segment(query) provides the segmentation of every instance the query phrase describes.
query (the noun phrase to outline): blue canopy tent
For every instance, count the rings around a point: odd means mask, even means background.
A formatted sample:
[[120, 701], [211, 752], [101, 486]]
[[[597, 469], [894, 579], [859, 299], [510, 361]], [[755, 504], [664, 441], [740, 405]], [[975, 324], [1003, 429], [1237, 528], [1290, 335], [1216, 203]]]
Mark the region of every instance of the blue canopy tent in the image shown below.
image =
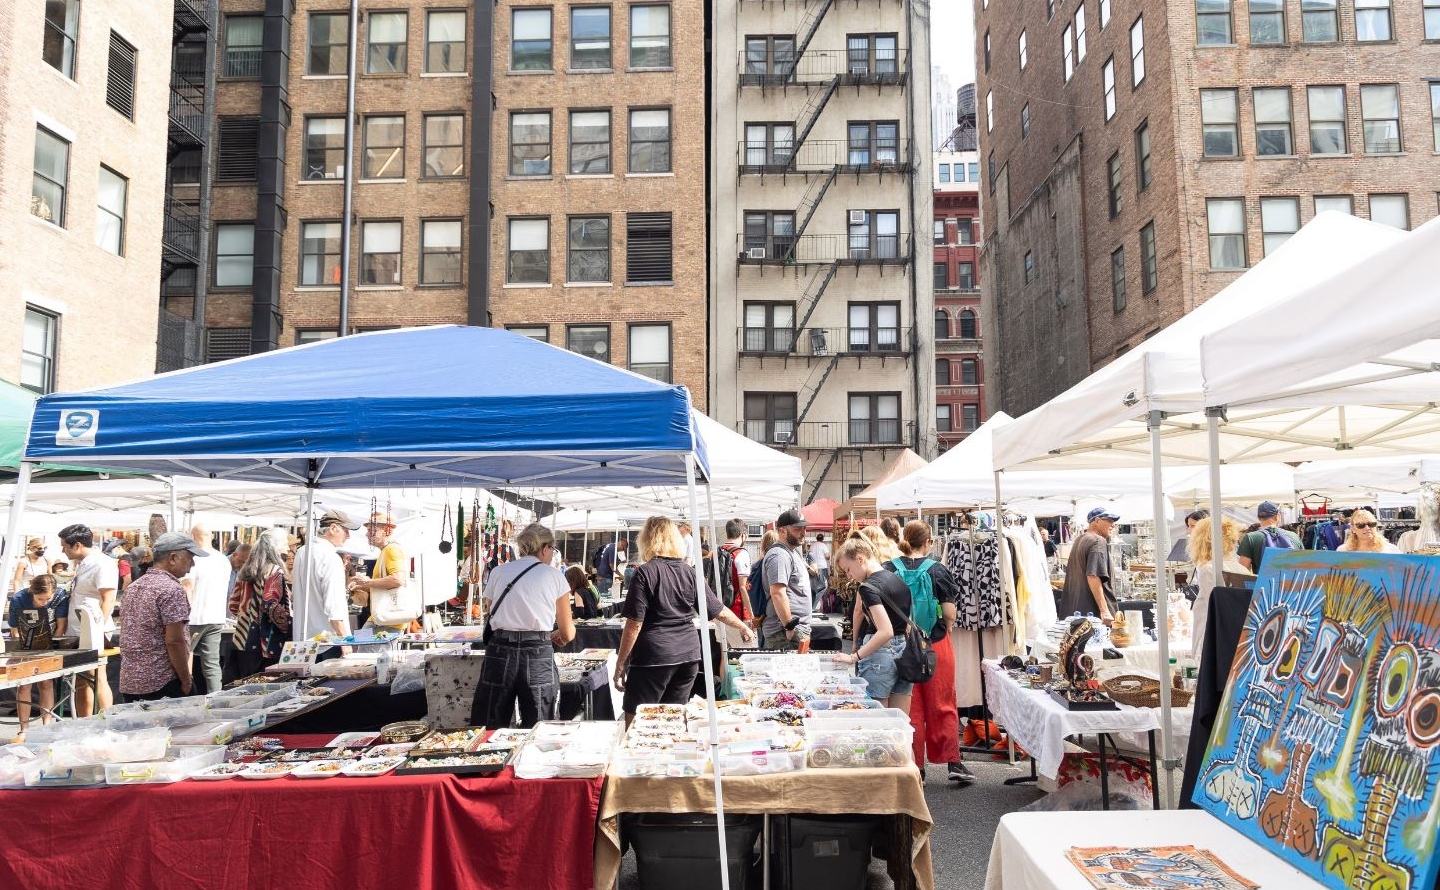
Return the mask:
[[[116, 387], [41, 397], [34, 410], [11, 512], [11, 526], [18, 524], [31, 471], [36, 462], [56, 460], [121, 471], [296, 484], [315, 489], [384, 486], [562, 487], [687, 485], [692, 515], [700, 515], [695, 486], [708, 475], [703, 446], [693, 427], [687, 391], [501, 329], [443, 326], [356, 335], [175, 372]], [[708, 696], [713, 710], [713, 674], [708, 646], [702, 646]], [[697, 586], [704, 591], [698, 551], [693, 556]], [[723, 797], [716, 777], [717, 810], [723, 814]], [[5, 555], [0, 577], [8, 576], [10, 555]], [[724, 863], [723, 816], [718, 831]]]

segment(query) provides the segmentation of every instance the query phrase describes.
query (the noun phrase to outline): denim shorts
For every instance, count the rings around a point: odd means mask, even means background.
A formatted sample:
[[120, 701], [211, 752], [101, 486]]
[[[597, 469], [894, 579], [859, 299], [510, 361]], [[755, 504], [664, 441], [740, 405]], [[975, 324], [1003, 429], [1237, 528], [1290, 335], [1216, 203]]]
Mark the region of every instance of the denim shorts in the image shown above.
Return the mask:
[[[870, 656], [860, 660], [857, 664], [857, 674], [868, 682], [868, 695], [878, 700], [894, 695], [904, 695], [912, 693], [913, 685], [898, 678], [897, 659], [904, 652], [905, 636], [897, 635], [890, 642]], [[862, 648], [874, 635], [866, 635], [862, 641]]]

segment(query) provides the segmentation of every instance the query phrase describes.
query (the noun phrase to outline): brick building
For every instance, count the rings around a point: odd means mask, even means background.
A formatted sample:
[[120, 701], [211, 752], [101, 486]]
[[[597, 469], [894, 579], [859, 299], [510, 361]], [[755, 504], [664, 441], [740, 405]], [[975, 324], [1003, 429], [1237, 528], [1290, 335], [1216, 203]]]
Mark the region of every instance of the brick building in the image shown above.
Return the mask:
[[154, 371], [168, 118], [168, 79], [173, 20], [170, 4], [139, 0], [73, 0], [0, 3], [0, 318], [0, 377], [39, 392], [116, 384]]
[[1440, 108], [1440, 16], [1433, 7], [1380, 0], [1362, 5], [1286, 0], [1243, 8], [1229, 2], [1048, 2], [1020, 8], [982, 1], [976, 26], [984, 230], [980, 264], [986, 284], [981, 322], [992, 359], [987, 369], [995, 406], [1015, 415], [1035, 407], [1194, 308], [1264, 257], [1317, 212], [1338, 209], [1408, 229], [1436, 215], [1440, 136], [1435, 109]]
[[932, 163], [934, 175], [933, 272], [936, 409], [936, 427], [939, 449], [943, 452], [962, 440], [986, 419], [984, 367], [980, 317], [981, 302], [978, 266], [980, 222], [979, 189], [980, 167], [977, 151], [936, 151]]
[[712, 231], [710, 262], [711, 415], [757, 440], [799, 454], [806, 474], [803, 499], [824, 495], [841, 501], [870, 482], [904, 446], [934, 456], [933, 292], [918, 260], [931, 219], [928, 153], [931, 141], [927, 5], [916, 0], [800, 3], [765, 0], [714, 4], [712, 46]]

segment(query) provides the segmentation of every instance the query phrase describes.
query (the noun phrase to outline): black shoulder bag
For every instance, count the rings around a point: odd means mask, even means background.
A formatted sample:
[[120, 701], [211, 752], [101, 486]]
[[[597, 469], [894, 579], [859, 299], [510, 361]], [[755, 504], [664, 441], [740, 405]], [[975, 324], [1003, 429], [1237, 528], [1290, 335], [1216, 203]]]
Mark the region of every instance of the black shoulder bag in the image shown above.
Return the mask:
[[[897, 672], [900, 679], [910, 683], [925, 683], [935, 675], [937, 658], [925, 634], [921, 632], [916, 624], [907, 617], [904, 629], [894, 631], [905, 634], [905, 647], [896, 660]], [[884, 590], [876, 585], [869, 585], [879, 596], [884, 604], [897, 614], [905, 614]]]
[[493, 620], [507, 595], [528, 572], [539, 565], [538, 561], [522, 570], [504, 589], [487, 615], [485, 625], [482, 634], [482, 641], [488, 647], [493, 635]]

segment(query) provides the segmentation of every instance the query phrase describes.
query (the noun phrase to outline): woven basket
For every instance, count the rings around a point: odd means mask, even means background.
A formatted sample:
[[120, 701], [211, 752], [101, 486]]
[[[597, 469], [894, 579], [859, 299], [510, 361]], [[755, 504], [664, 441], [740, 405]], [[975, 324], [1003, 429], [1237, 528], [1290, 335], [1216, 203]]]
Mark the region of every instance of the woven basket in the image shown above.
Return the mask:
[[[1145, 707], [1154, 708], [1160, 706], [1160, 681], [1142, 675], [1124, 674], [1112, 677], [1102, 684], [1107, 694], [1117, 702], [1134, 707]], [[1171, 702], [1174, 707], [1187, 707], [1192, 699], [1192, 692], [1171, 686]]]

